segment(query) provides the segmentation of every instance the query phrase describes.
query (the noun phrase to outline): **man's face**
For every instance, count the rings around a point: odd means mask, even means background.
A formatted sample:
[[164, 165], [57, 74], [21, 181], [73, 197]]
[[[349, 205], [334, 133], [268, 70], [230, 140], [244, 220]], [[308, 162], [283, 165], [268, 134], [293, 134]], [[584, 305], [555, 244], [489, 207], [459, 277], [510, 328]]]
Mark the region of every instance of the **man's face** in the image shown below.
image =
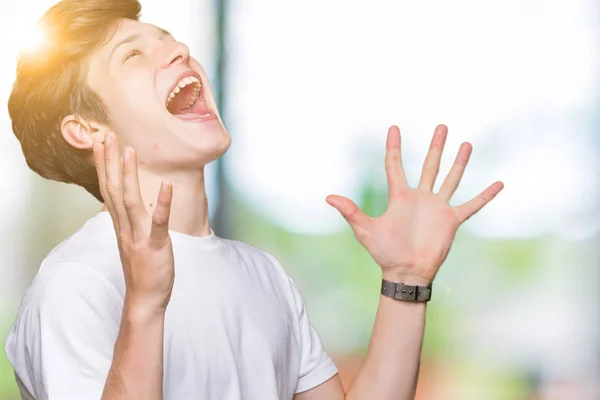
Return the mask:
[[178, 42], [169, 34], [153, 25], [131, 20], [122, 20], [115, 34], [110, 41], [91, 57], [89, 64], [88, 83], [101, 97], [107, 106], [111, 122], [109, 128], [115, 132], [123, 145], [130, 145], [137, 151], [140, 162], [140, 167], [158, 172], [186, 169], [197, 169], [221, 156], [229, 148], [230, 138], [221, 121], [207, 77], [201, 65], [190, 56], [187, 46]]

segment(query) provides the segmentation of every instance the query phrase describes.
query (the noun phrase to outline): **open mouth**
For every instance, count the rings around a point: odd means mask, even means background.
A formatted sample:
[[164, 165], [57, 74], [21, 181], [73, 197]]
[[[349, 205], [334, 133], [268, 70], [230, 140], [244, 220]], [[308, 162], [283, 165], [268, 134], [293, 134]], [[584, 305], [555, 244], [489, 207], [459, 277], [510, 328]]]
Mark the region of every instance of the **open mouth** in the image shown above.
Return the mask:
[[183, 120], [207, 120], [216, 118], [216, 116], [209, 107], [206, 102], [205, 93], [200, 77], [193, 74], [188, 74], [179, 78], [166, 99], [166, 108], [169, 113]]

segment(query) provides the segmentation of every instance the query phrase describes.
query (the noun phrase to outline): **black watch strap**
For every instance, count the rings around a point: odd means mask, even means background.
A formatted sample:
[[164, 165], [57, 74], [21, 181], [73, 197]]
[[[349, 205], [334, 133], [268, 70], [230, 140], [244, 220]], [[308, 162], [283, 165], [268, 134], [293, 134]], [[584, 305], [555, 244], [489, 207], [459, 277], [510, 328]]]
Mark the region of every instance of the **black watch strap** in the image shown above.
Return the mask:
[[396, 283], [383, 279], [382, 282], [381, 294], [398, 300], [418, 302], [426, 302], [431, 299], [432, 285], [424, 286], [418, 286], [406, 285], [402, 283]]

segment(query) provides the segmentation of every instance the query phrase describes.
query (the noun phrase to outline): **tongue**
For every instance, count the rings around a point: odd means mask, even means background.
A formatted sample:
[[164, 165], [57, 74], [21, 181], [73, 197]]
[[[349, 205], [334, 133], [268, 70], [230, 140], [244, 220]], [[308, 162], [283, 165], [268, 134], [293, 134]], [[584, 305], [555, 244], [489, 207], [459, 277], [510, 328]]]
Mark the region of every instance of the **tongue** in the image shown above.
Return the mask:
[[193, 107], [178, 114], [173, 114], [178, 118], [183, 120], [196, 119], [206, 120], [213, 119], [214, 115], [212, 111], [201, 96], [196, 102]]
[[205, 102], [203, 90], [199, 95], [194, 105], [187, 109], [183, 109], [190, 101], [192, 94], [190, 90], [191, 86], [183, 87], [180, 92], [172, 101], [167, 108], [171, 114], [181, 119], [194, 119], [200, 117], [210, 117], [213, 115], [211, 110]]
[[211, 114], [212, 112], [202, 97], [201, 96], [192, 108], [191, 112], [198, 115], [202, 116], [207, 114]]

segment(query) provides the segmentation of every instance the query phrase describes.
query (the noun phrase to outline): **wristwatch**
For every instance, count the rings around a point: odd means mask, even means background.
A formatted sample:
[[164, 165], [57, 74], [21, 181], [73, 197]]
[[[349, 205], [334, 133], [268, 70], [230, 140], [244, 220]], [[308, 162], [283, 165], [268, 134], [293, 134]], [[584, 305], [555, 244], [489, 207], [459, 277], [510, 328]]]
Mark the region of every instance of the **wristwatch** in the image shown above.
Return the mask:
[[431, 299], [432, 285], [424, 286], [418, 286], [406, 285], [403, 283], [396, 283], [383, 279], [382, 281], [381, 294], [385, 296], [393, 298], [397, 300], [420, 302], [427, 302]]

